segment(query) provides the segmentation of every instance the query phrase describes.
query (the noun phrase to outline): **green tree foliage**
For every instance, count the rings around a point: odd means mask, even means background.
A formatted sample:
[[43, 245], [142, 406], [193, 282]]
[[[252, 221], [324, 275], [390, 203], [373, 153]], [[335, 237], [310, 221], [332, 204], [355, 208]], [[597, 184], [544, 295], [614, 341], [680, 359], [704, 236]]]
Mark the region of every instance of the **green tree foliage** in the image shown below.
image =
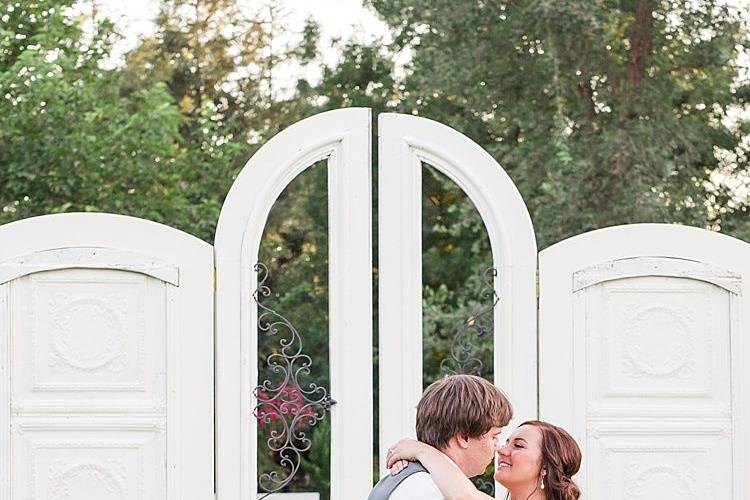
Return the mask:
[[[676, 221], [717, 228], [723, 225], [736, 234], [747, 236], [746, 200], [735, 200], [714, 173], [720, 170], [735, 175], [747, 172], [746, 145], [742, 144], [743, 130], [728, 125], [725, 118], [731, 108], [744, 105], [747, 91], [736, 84], [738, 51], [748, 41], [739, 16], [722, 2], [703, 0], [693, 2], [644, 0], [555, 2], [536, 0], [508, 2], [463, 2], [458, 10], [455, 3], [443, 0], [370, 0], [371, 4], [395, 30], [397, 45], [414, 50], [400, 109], [446, 122], [472, 137], [498, 160], [514, 179], [530, 208], [541, 247], [580, 232], [614, 224], [643, 221]], [[734, 161], [724, 163], [717, 157], [716, 150], [728, 151]]]
[[[473, 204], [459, 187], [435, 169], [425, 164], [423, 168], [422, 238], [423, 250], [423, 326], [424, 386], [453, 371], [464, 371], [493, 380], [492, 347], [492, 321], [491, 314], [474, 319], [479, 312], [491, 310], [492, 298], [483, 296], [485, 289], [485, 272], [493, 266], [489, 240], [485, 226]], [[457, 336], [465, 332], [472, 349], [464, 355], [460, 349], [455, 353]], [[476, 327], [484, 327], [489, 333], [476, 338], [478, 328], [468, 327], [467, 320], [473, 325], [477, 321]], [[455, 358], [464, 361], [469, 358], [480, 360], [481, 367], [474, 363], [459, 364]]]
[[159, 81], [167, 83], [186, 120], [183, 125], [183, 132], [189, 139], [191, 133], [202, 128], [201, 119], [203, 106], [207, 105], [215, 111], [217, 121], [226, 125], [242, 126], [236, 120], [255, 105], [259, 99], [261, 80], [256, 78], [242, 78], [238, 72], [256, 70], [263, 57], [265, 31], [259, 20], [249, 19], [243, 14], [234, 0], [164, 0], [157, 18], [155, 33], [127, 55], [125, 71], [130, 89], [149, 88]]
[[379, 113], [386, 112], [396, 104], [394, 91], [395, 83], [393, 74], [394, 66], [392, 55], [383, 47], [377, 44], [369, 45], [353, 42], [347, 42], [341, 46], [341, 54], [339, 63], [333, 67], [325, 67], [319, 84], [315, 89], [316, 94], [324, 98], [325, 102], [325, 108], [332, 109], [351, 106], [372, 108], [374, 117]]
[[[321, 492], [321, 500], [328, 500], [330, 497], [330, 467], [331, 453], [330, 446], [316, 446], [311, 449], [309, 454], [302, 458], [301, 465], [307, 485], [307, 491], [317, 491]], [[313, 443], [331, 443], [331, 426], [329, 420], [322, 420], [314, 430], [311, 437]]]
[[182, 186], [190, 207], [191, 233], [212, 242], [222, 202], [238, 172], [253, 153], [269, 138], [287, 126], [317, 111], [302, 98], [279, 95], [275, 78], [280, 66], [292, 64], [304, 66], [317, 58], [318, 26], [309, 20], [301, 34], [287, 33], [283, 28], [285, 13], [272, 2], [260, 2], [251, 6], [234, 0], [163, 0], [156, 21], [156, 31], [126, 56], [124, 71], [125, 93], [162, 83], [167, 85], [181, 113], [180, 132], [184, 161], [180, 166]]
[[258, 21], [245, 18], [233, 0], [169, 0], [162, 2], [154, 33], [127, 55], [123, 70], [124, 90], [126, 94], [159, 85], [166, 85], [180, 112], [180, 146], [185, 160], [181, 165], [181, 180], [185, 195], [189, 201], [190, 219], [195, 223], [189, 230], [205, 240], [212, 241], [223, 199], [238, 171], [254, 150], [244, 139], [250, 134], [247, 115], [261, 103], [261, 81], [256, 78], [241, 78], [239, 74], [262, 60], [264, 30]]
[[178, 175], [176, 169], [179, 114], [165, 86], [159, 85], [136, 92], [124, 99], [119, 94], [121, 80], [118, 73], [101, 69], [100, 63], [109, 53], [114, 37], [110, 24], [104, 22], [92, 36], [86, 37], [76, 22], [61, 12], [70, 2], [41, 0], [32, 2], [5, 2], [0, 11], [3, 24], [0, 33], [0, 114], [3, 118], [0, 134], [0, 192], [1, 220], [7, 221], [39, 214], [68, 211], [104, 211], [136, 215], [180, 226], [185, 203], [176, 182]]

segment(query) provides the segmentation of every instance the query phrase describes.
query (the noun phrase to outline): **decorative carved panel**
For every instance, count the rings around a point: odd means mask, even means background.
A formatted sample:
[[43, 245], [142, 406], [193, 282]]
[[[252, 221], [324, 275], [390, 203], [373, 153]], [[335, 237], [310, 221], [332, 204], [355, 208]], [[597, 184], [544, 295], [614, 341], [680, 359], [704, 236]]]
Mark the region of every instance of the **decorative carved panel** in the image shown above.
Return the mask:
[[[45, 354], [48, 366], [61, 372], [71, 370], [84, 373], [102, 372], [121, 373], [128, 365], [130, 354], [126, 350], [129, 344], [124, 323], [128, 314], [127, 299], [124, 295], [112, 294], [100, 296], [85, 294], [70, 296], [58, 292], [49, 302], [47, 320], [49, 349]], [[143, 322], [141, 314], [137, 331], [137, 339], [142, 345], [143, 333]], [[139, 375], [143, 376], [141, 363]]]
[[664, 415], [680, 415], [687, 407], [721, 416], [729, 416], [730, 407], [729, 384], [731, 373], [729, 342], [729, 292], [706, 282], [680, 278], [656, 277], [639, 277], [608, 282], [586, 289], [586, 336], [589, 355], [589, 410], [594, 413], [618, 407], [630, 414], [645, 406], [652, 410], [658, 406]]
[[676, 498], [688, 500], [701, 500], [707, 498], [731, 498], [732, 484], [731, 469], [725, 465], [731, 462], [731, 446], [728, 429], [713, 425], [705, 425], [691, 433], [692, 426], [678, 425], [672, 426], [661, 423], [628, 430], [621, 428], [611, 432], [589, 432], [589, 486], [588, 497], [593, 498], [612, 498], [634, 500], [649, 500], [659, 498]]
[[12, 480], [13, 498], [27, 498], [37, 500], [162, 500], [166, 495], [166, 469], [163, 464], [166, 451], [166, 428], [160, 424], [104, 426], [89, 422], [81, 422], [77, 425], [52, 425], [48, 422], [44, 424], [17, 423], [13, 424], [12, 441], [14, 474]]
[[103, 403], [112, 411], [113, 405], [121, 410], [147, 411], [165, 411], [166, 360], [165, 284], [153, 278], [132, 272], [112, 270], [70, 269], [43, 272], [21, 278], [14, 283], [15, 299], [11, 312], [13, 319], [11, 338], [14, 373], [12, 405], [16, 411], [94, 410]]
[[680, 289], [660, 288], [616, 288], [604, 285], [608, 288], [604, 295], [605, 307], [609, 314], [608, 340], [603, 355], [602, 368], [607, 367], [608, 388], [613, 394], [676, 393], [689, 392], [696, 395], [705, 395], [709, 389], [711, 373], [709, 361], [711, 354], [711, 310], [706, 291], [690, 287]]

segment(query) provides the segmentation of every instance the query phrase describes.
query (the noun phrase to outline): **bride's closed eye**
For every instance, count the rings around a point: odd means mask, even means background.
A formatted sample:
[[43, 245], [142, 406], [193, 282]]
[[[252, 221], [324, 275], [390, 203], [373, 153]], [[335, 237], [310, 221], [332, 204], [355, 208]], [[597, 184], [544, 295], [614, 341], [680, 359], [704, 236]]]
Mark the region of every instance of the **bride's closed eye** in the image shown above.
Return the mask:
[[[514, 439], [512, 443], [511, 443], [514, 448], [518, 448], [523, 449], [527, 447], [526, 444], [525, 440], [521, 439]], [[508, 443], [510, 442], [506, 441], [506, 445], [510, 444]]]

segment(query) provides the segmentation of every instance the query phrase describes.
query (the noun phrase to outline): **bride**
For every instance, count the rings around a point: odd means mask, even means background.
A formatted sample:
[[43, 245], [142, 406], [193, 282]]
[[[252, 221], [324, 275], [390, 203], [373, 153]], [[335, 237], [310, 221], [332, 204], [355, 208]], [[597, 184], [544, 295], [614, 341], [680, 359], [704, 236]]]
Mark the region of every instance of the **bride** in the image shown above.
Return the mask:
[[[498, 461], [494, 479], [507, 489], [510, 500], [576, 500], [582, 495], [571, 477], [579, 471], [581, 460], [581, 451], [574, 439], [563, 429], [546, 422], [533, 420], [525, 422], [518, 427], [498, 450]], [[418, 461], [427, 469], [446, 500], [481, 500], [493, 498], [478, 490], [449, 460], [446, 456], [431, 446], [412, 439], [404, 438], [389, 449], [387, 465], [393, 474], [400, 472], [412, 460]]]

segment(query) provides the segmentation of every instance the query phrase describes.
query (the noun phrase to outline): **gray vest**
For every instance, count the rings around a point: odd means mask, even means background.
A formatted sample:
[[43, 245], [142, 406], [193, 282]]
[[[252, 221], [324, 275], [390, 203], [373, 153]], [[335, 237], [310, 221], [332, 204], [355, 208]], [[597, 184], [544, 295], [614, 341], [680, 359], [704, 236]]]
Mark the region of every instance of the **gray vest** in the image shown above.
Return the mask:
[[420, 472], [427, 472], [420, 462], [410, 462], [407, 467], [397, 474], [393, 475], [389, 474], [382, 478], [375, 486], [366, 500], [387, 500], [395, 489], [406, 479], [413, 474]]

